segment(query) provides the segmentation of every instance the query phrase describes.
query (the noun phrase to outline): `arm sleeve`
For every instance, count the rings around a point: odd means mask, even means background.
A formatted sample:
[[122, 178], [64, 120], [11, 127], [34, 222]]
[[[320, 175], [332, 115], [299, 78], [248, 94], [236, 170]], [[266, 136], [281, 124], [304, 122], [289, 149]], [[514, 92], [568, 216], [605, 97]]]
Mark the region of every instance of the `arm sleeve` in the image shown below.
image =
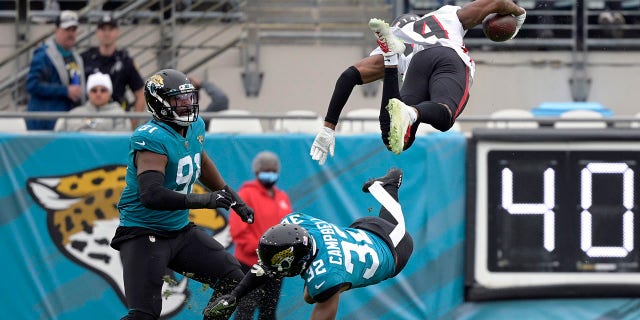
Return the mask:
[[186, 195], [168, 189], [163, 186], [164, 174], [158, 171], [152, 170], [142, 172], [137, 178], [139, 186], [140, 200], [145, 207], [156, 210], [174, 210], [187, 209], [186, 200]]
[[360, 73], [356, 67], [350, 66], [341, 74], [336, 82], [335, 86], [328, 108], [327, 113], [324, 120], [335, 125], [337, 125], [340, 115], [355, 86], [363, 84], [362, 78]]
[[164, 176], [161, 172], [153, 170], [148, 170], [138, 175], [138, 179], [140, 198], [141, 203], [147, 208], [155, 210], [180, 210], [187, 209], [214, 208], [218, 206], [215, 200], [212, 202], [211, 193], [200, 194], [190, 193], [185, 195], [168, 189], [163, 186]]

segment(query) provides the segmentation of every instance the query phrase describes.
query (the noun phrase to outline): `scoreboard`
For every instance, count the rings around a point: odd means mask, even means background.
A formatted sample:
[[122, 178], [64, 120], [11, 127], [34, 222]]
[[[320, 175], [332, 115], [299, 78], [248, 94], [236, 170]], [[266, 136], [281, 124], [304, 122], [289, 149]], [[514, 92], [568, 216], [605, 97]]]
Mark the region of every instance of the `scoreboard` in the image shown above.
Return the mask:
[[526, 130], [487, 130], [475, 130], [467, 148], [467, 236], [465, 292], [467, 300], [474, 301], [507, 298], [548, 297], [567, 297], [640, 296], [640, 240], [638, 224], [638, 199], [640, 195], [640, 130], [568, 130], [548, 129]]

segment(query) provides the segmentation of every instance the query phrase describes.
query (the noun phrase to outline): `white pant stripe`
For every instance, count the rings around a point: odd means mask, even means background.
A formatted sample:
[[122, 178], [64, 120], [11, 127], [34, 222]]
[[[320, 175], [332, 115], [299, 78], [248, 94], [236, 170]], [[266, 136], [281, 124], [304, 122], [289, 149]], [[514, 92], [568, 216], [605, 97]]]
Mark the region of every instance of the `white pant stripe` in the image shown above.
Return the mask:
[[375, 199], [379, 202], [388, 210], [398, 223], [389, 235], [393, 243], [395, 248], [404, 236], [406, 231], [404, 218], [401, 206], [382, 186], [380, 181], [375, 181], [368, 189]]

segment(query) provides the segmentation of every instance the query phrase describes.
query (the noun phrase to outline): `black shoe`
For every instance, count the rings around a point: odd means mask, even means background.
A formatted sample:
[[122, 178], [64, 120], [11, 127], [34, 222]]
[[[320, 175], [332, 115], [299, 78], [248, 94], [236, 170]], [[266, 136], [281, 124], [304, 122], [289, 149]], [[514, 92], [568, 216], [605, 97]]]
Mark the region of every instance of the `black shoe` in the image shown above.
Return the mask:
[[381, 182], [383, 187], [387, 185], [395, 185], [398, 189], [402, 183], [402, 179], [403, 173], [401, 169], [397, 168], [392, 168], [387, 171], [386, 175], [382, 177], [369, 179], [362, 187], [362, 191], [366, 193], [370, 193], [368, 189], [374, 182], [379, 181]]

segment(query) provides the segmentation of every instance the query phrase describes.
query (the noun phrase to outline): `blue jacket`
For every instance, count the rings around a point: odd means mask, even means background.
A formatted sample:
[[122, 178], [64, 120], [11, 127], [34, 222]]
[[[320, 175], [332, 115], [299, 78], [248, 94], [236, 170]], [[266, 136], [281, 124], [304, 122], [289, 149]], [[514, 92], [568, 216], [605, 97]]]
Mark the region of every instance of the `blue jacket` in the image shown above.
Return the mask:
[[[30, 96], [27, 108], [27, 111], [69, 111], [77, 105], [68, 98], [68, 86], [70, 82], [69, 72], [62, 55], [58, 49], [52, 37], [45, 42], [42, 46], [35, 50], [27, 77], [26, 88]], [[27, 119], [26, 122], [28, 130], [53, 130], [57, 119]], [[80, 86], [85, 89], [85, 80], [83, 62], [81, 58], [76, 52], [72, 52], [76, 65], [76, 70], [79, 74]]]

